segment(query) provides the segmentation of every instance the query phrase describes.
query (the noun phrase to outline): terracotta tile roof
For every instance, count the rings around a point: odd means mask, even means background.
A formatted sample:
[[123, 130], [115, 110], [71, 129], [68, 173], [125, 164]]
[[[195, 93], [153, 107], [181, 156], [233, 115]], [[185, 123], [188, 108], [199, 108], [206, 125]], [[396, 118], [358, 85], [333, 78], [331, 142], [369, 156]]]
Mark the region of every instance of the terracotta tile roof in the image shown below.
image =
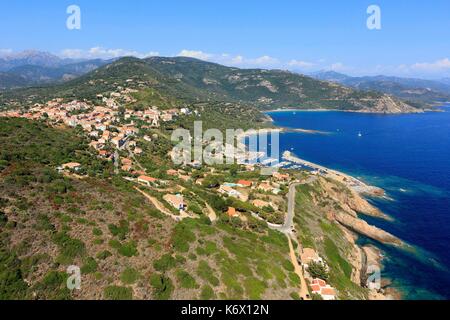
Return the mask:
[[317, 284], [312, 284], [311, 287], [312, 292], [315, 293], [320, 293], [321, 289], [319, 285]]
[[253, 181], [244, 180], [240, 180], [236, 183], [238, 184], [246, 187], [251, 187], [253, 183], [251, 182]]
[[229, 206], [228, 211], [227, 213], [229, 217], [233, 217], [236, 216], [237, 212], [236, 214], [236, 209], [232, 207], [230, 207]]
[[335, 290], [333, 288], [329, 287], [326, 287], [321, 289], [321, 295], [335, 296], [336, 294]]
[[148, 176], [142, 175], [138, 177], [138, 180], [149, 182], [155, 182], [158, 180], [156, 179]]

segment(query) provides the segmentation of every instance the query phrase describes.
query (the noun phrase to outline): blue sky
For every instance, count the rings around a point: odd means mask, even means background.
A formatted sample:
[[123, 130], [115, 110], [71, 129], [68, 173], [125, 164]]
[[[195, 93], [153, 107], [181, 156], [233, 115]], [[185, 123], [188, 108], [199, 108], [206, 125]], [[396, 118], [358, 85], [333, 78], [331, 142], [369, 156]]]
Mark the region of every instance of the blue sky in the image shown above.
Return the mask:
[[[69, 57], [110, 57], [129, 54], [140, 56], [155, 54], [167, 56], [188, 55], [239, 67], [261, 67], [291, 69], [307, 72], [323, 69], [330, 69], [350, 74], [387, 74], [436, 78], [450, 75], [450, 0], [421, 1], [415, 0], [339, 0], [281, 0], [277, 1], [251, 0], [197, 0], [193, 1], [107, 0], [45, 0], [35, 1], [15, 0], [0, 2], [0, 49], [2, 53], [30, 49], [38, 49]], [[382, 30], [369, 30], [366, 26], [368, 5], [377, 4], [381, 9]], [[81, 30], [70, 30], [66, 29], [67, 7], [74, 4], [81, 8]]]

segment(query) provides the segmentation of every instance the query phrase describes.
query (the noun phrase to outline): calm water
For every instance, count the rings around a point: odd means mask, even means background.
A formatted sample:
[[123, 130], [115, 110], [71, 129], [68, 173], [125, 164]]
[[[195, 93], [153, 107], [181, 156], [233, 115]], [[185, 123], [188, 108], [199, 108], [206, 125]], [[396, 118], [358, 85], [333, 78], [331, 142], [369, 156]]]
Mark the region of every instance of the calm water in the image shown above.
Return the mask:
[[[318, 135], [298, 133], [284, 133], [280, 135], [281, 150], [292, 150], [297, 156], [313, 162], [357, 176], [374, 185], [384, 188], [392, 199], [391, 201], [377, 199], [369, 200], [394, 218], [395, 222], [387, 222], [363, 217], [368, 221], [396, 235], [413, 246], [415, 250], [411, 253], [377, 244], [385, 253], [383, 276], [392, 280], [394, 286], [401, 290], [407, 299], [450, 299], [450, 113], [450, 109], [444, 108], [447, 112], [415, 115], [373, 115], [337, 112], [274, 112], [269, 114], [278, 126], [326, 131], [328, 135]], [[361, 243], [371, 242], [362, 238]]]

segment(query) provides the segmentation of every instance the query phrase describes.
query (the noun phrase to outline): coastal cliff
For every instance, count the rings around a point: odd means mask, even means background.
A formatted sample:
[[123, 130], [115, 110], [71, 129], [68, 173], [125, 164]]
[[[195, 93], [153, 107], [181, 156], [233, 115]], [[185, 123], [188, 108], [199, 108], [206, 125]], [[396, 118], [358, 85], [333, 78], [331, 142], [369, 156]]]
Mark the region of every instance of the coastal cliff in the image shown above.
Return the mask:
[[329, 283], [337, 288], [340, 299], [392, 299], [384, 291], [366, 288], [366, 276], [368, 264], [381, 267], [378, 253], [378, 261], [373, 260], [377, 255], [356, 244], [357, 237], [362, 235], [387, 245], [400, 246], [405, 245], [402, 241], [393, 235], [379, 228], [369, 224], [357, 215], [366, 214], [381, 219], [388, 219], [390, 218], [373, 206], [359, 193], [351, 189], [340, 181], [318, 175], [311, 183], [297, 187], [295, 226], [298, 231], [298, 240], [303, 247], [315, 249], [329, 266], [330, 274]]
[[[361, 105], [361, 109], [357, 112], [368, 113], [394, 114], [409, 113], [423, 113], [425, 109], [418, 109], [403, 101], [393, 97], [385, 94], [385, 95], [371, 101], [367, 101], [367, 104]], [[371, 107], [366, 107], [368, 103]]]

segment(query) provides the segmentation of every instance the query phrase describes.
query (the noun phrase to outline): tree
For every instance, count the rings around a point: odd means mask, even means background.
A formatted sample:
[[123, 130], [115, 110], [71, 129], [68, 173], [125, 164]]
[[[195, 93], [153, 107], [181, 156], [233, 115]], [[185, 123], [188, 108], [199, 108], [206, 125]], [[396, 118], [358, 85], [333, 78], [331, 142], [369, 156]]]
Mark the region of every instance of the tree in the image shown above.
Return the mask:
[[327, 269], [323, 263], [312, 261], [314, 262], [309, 263], [308, 268], [308, 272], [311, 276], [313, 278], [318, 278], [323, 280], [326, 281], [328, 280], [329, 276]]

